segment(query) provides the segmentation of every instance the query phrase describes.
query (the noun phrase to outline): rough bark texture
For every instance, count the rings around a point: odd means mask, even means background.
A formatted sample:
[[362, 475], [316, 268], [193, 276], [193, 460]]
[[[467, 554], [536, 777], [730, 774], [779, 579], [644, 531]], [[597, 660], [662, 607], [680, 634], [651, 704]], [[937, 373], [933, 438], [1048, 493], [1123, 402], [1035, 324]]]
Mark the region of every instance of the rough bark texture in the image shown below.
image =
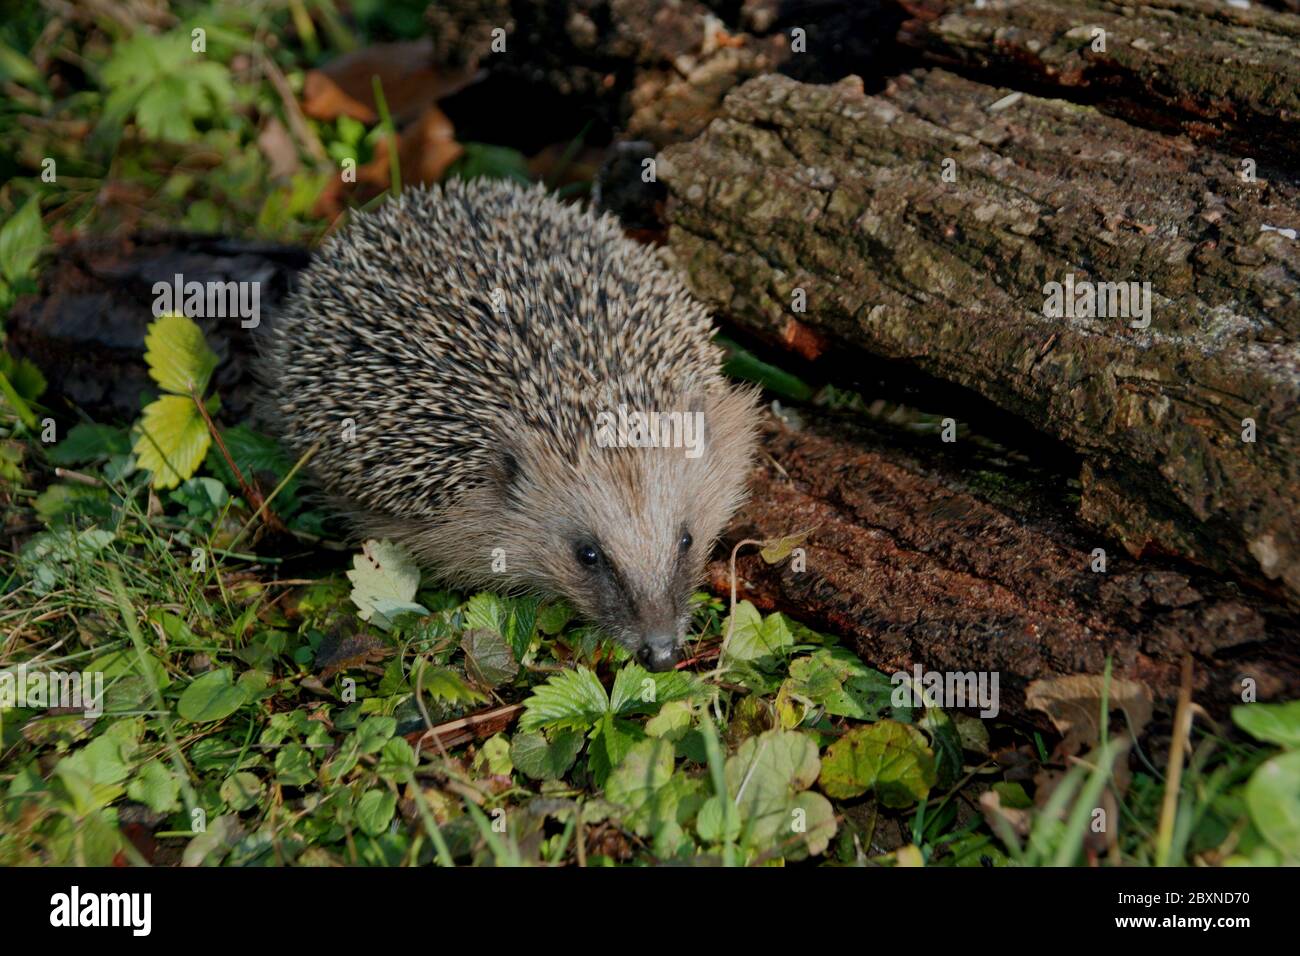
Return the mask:
[[[670, 243], [697, 292], [724, 315], [811, 358], [845, 342], [966, 386], [1070, 445], [1084, 456], [1082, 514], [1117, 535], [1131, 553], [1176, 553], [1300, 600], [1300, 351], [1300, 245], [1297, 188], [1282, 181], [1243, 182], [1236, 160], [1068, 103], [1017, 94], [936, 71], [901, 77], [880, 96], [867, 96], [852, 78], [832, 86], [804, 85], [773, 74], [753, 80], [727, 98], [724, 114], [701, 137], [663, 152], [658, 168], [669, 189]], [[1050, 318], [1045, 313], [1045, 283], [1090, 280], [1151, 283], [1150, 327], [1133, 329], [1129, 318]], [[1242, 441], [1245, 418], [1257, 424], [1254, 443]], [[928, 409], [961, 420], [962, 407]]]
[[1143, 125], [1184, 130], [1203, 140], [1225, 139], [1224, 146], [1298, 159], [1300, 149], [1300, 16], [1251, 5], [1235, 6], [1215, 0], [992, 0], [986, 3], [946, 2], [942, 16], [926, 21], [927, 10], [903, 32], [903, 39], [924, 47], [939, 62], [989, 72], [989, 80], [1022, 87], [1036, 82], [1068, 97], [1079, 97]]
[[[865, 661], [888, 672], [920, 664], [929, 671], [999, 671], [1003, 707], [1009, 714], [1022, 712], [1024, 686], [1033, 679], [1076, 673], [1101, 673], [1110, 654], [1117, 674], [1140, 679], [1160, 698], [1176, 697], [1182, 656], [1193, 655], [1198, 702], [1216, 709], [1241, 700], [1241, 679], [1253, 678], [1263, 696], [1294, 698], [1300, 691], [1300, 632], [1291, 616], [1221, 580], [1148, 560], [1141, 563], [1108, 553], [1105, 572], [1095, 572], [1093, 548], [1105, 545], [1041, 493], [1043, 475], [1025, 473], [1000, 454], [975, 459], [954, 449], [937, 453], [936, 443], [841, 420], [813, 420], [797, 431], [774, 423], [764, 438], [765, 461], [753, 474], [753, 498], [729, 531], [727, 545], [746, 538], [770, 539], [809, 529], [805, 572], [767, 565], [749, 548], [738, 561], [739, 594], [766, 608], [781, 608], [847, 637]], [[727, 561], [717, 560], [710, 567], [714, 588], [724, 594], [729, 585]]]

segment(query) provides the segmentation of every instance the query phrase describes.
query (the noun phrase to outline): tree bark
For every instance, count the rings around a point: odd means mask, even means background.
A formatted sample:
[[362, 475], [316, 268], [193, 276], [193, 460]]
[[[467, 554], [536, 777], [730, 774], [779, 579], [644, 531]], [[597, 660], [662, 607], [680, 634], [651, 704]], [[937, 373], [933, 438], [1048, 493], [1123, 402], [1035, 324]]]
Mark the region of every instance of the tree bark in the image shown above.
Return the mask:
[[[1251, 679], [1262, 698], [1294, 698], [1300, 691], [1300, 631], [1286, 610], [1242, 593], [1235, 585], [1158, 561], [1137, 562], [1111, 552], [1101, 572], [1094, 549], [1107, 543], [1071, 519], [1044, 494], [1043, 476], [1024, 472], [999, 452], [974, 461], [955, 448], [943, 454], [901, 432], [840, 419], [811, 418], [799, 431], [774, 422], [765, 435], [763, 461], [752, 474], [752, 497], [723, 540], [727, 550], [744, 538], [772, 539], [813, 528], [806, 542], [806, 571], [765, 564], [751, 547], [738, 560], [739, 596], [842, 635], [866, 662], [887, 672], [912, 669], [998, 672], [1003, 713], [1023, 714], [1025, 686], [1034, 679], [1077, 673], [1100, 674], [1109, 655], [1116, 675], [1142, 680], [1159, 700], [1176, 698], [1183, 655], [1194, 659], [1196, 700], [1218, 712], [1242, 700], [1242, 680]], [[728, 561], [721, 557], [710, 566], [711, 586], [722, 595], [729, 591]]]
[[631, 139], [646, 139], [660, 146], [694, 136], [716, 116], [726, 93], [750, 77], [778, 70], [808, 81], [823, 82], [870, 69], [886, 69], [899, 52], [911, 60], [916, 53], [898, 48], [894, 38], [907, 13], [893, 0], [715, 0], [493, 0], [450, 0], [431, 6], [427, 14], [437, 59], [452, 66], [480, 65], [493, 74], [526, 85], [537, 84], [589, 108]]
[[[663, 151], [658, 169], [669, 190], [670, 246], [700, 296], [735, 322], [810, 359], [855, 348], [907, 363], [978, 393], [1076, 449], [1083, 458], [1082, 515], [1117, 536], [1131, 554], [1177, 554], [1300, 602], [1300, 351], [1300, 197], [1295, 186], [1280, 179], [1245, 181], [1238, 160], [1107, 117], [1093, 109], [989, 87], [940, 71], [917, 71], [870, 97], [854, 77], [831, 86], [810, 86], [774, 74], [754, 79], [727, 97], [723, 114], [698, 139]], [[1149, 326], [1139, 316], [1057, 317], [1049, 310], [1050, 283], [1150, 283]], [[960, 421], [964, 408], [951, 404], [930, 410]]]
[[932, 20], [927, 9], [901, 33], [904, 40], [924, 48], [938, 62], [980, 72], [980, 78], [1021, 87], [1033, 82], [1064, 97], [1077, 97], [1139, 124], [1170, 130], [1182, 130], [1203, 141], [1223, 140], [1222, 145], [1244, 156], [1273, 155], [1293, 161], [1300, 158], [1300, 16], [1251, 5], [1236, 6], [1210, 0], [1013, 0], [978, 5], [972, 2], [945, 3], [943, 14]]

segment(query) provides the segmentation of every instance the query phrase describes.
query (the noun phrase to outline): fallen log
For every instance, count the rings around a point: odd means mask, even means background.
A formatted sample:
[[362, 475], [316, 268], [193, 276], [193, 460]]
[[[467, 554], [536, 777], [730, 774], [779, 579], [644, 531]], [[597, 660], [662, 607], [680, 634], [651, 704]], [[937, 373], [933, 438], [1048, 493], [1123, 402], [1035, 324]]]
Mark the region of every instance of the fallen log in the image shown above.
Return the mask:
[[1223, 140], [1222, 146], [1249, 156], [1272, 155], [1295, 161], [1300, 155], [1300, 16], [1254, 5], [1198, 0], [1019, 0], [944, 3], [942, 15], [932, 19], [933, 0], [927, 0], [901, 34], [903, 41], [923, 48], [935, 63], [976, 72], [980, 79], [1027, 89], [1030, 83], [1061, 96], [1079, 98], [1110, 113], [1153, 128], [1186, 132], [1203, 141]]
[[907, 13], [891, 0], [747, 0], [743, 3], [703, 0], [560, 0], [449, 0], [430, 6], [427, 18], [437, 60], [450, 67], [478, 66], [524, 90], [537, 85], [564, 97], [568, 111], [581, 106], [630, 138], [648, 140], [659, 146], [695, 136], [717, 113], [725, 93], [750, 77], [777, 70], [814, 82], [832, 81], [850, 73], [887, 72], [900, 54], [911, 61], [916, 54], [897, 45], [894, 38]]
[[[1060, 510], [1042, 479], [996, 453], [976, 462], [954, 450], [939, 453], [936, 442], [838, 417], [806, 416], [800, 430], [774, 422], [764, 435], [762, 463], [753, 472], [751, 499], [726, 534], [727, 549], [745, 538], [767, 540], [814, 528], [806, 542], [806, 570], [766, 565], [751, 547], [737, 558], [739, 595], [768, 610], [776, 608], [844, 636], [863, 660], [883, 671], [998, 672], [1003, 714], [1024, 714], [1024, 690], [1031, 680], [1077, 673], [1101, 674], [1109, 655], [1116, 675], [1143, 681], [1160, 701], [1177, 697], [1182, 658], [1189, 654], [1194, 662], [1196, 701], [1218, 713], [1243, 699], [1243, 680], [1252, 681], [1261, 698], [1293, 699], [1300, 691], [1300, 628], [1293, 613], [1243, 592], [1233, 584], [1165, 562], [1131, 560]], [[721, 594], [729, 589], [728, 561], [721, 557], [710, 565], [711, 586]], [[1100, 565], [1096, 548], [1109, 552]]]
[[[831, 86], [804, 85], [775, 74], [754, 79], [727, 97], [722, 115], [697, 139], [663, 151], [658, 170], [669, 191], [670, 247], [701, 298], [751, 332], [814, 359], [859, 350], [902, 362], [973, 391], [1072, 447], [1083, 457], [1081, 515], [1116, 536], [1132, 554], [1177, 554], [1298, 602], [1300, 598], [1300, 280], [1300, 193], [1291, 182], [1244, 179], [1238, 161], [1069, 103], [986, 86], [940, 71], [917, 71], [870, 97], [854, 77]], [[955, 403], [929, 410], [961, 421], [964, 409]]]

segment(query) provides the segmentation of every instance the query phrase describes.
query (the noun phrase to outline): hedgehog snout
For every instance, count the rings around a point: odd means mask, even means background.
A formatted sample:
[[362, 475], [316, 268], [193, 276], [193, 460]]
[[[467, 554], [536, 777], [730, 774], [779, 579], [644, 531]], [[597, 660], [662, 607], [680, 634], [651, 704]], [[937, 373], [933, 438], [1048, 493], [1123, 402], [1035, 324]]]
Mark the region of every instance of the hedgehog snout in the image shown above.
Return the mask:
[[672, 669], [680, 658], [680, 649], [675, 635], [671, 633], [646, 635], [637, 652], [637, 659], [651, 671], [666, 671]]

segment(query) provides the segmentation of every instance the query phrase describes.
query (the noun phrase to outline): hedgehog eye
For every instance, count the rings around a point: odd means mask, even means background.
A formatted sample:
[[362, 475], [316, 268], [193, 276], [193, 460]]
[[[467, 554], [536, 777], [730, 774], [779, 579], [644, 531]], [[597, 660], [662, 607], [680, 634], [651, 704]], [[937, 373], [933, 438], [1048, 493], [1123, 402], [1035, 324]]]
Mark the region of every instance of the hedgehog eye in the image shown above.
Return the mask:
[[600, 557], [599, 551], [594, 546], [588, 545], [579, 545], [576, 551], [576, 556], [578, 561], [585, 566], [590, 567], [594, 567], [598, 564]]
[[679, 541], [679, 547], [682, 552], [685, 552], [689, 550], [693, 543], [693, 539], [689, 531], [684, 531]]

